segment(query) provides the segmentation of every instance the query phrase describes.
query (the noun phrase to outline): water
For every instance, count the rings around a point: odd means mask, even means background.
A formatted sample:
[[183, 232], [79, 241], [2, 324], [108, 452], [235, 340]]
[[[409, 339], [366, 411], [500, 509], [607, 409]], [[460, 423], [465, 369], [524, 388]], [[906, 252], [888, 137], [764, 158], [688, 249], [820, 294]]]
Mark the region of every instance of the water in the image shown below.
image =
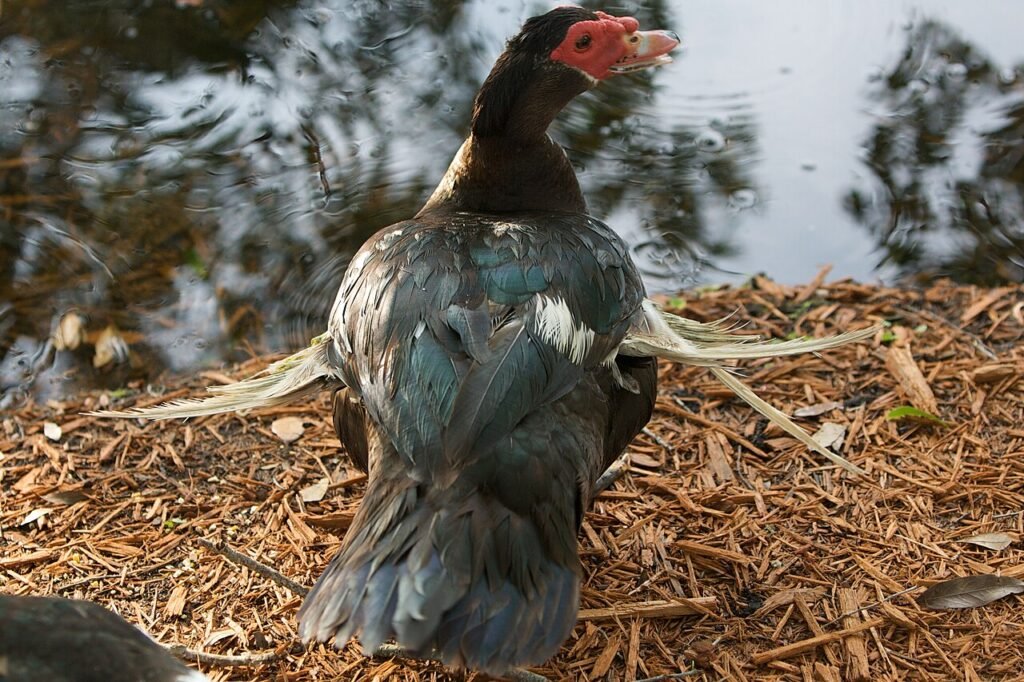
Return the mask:
[[[121, 387], [130, 377], [152, 377], [164, 367], [183, 374], [262, 351], [295, 349], [321, 330], [348, 257], [374, 230], [412, 215], [430, 192], [465, 135], [473, 94], [506, 40], [526, 18], [551, 6], [532, 2], [289, 2], [0, 0], [0, 393], [8, 406], [27, 396], [59, 398], [85, 386]], [[627, 237], [653, 291], [741, 279], [758, 271], [790, 283], [806, 281], [825, 263], [834, 275], [870, 280], [942, 276], [986, 284], [1024, 280], [1024, 50], [1019, 38], [1024, 9], [1019, 0], [825, 3], [802, 0], [668, 1], [602, 8], [636, 15], [645, 27], [672, 28], [684, 41], [675, 63], [654, 72], [616, 78], [572, 103], [552, 133], [568, 147], [593, 212]], [[53, 338], [62, 321], [77, 346]]]

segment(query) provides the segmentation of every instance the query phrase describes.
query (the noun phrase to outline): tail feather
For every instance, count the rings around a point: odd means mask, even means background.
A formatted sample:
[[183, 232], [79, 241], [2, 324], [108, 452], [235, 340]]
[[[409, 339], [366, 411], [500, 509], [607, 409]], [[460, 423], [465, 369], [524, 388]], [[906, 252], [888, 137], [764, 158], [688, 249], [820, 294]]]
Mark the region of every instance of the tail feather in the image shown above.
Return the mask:
[[329, 352], [331, 346], [329, 333], [314, 338], [309, 347], [270, 365], [263, 371], [238, 383], [209, 387], [210, 397], [174, 400], [151, 407], [89, 412], [92, 416], [124, 418], [163, 419], [196, 417], [290, 403], [331, 385], [343, 385], [342, 380], [330, 363]]
[[758, 336], [732, 334], [732, 328], [724, 326], [724, 321], [701, 323], [661, 311], [653, 301], [645, 300], [643, 304], [644, 316], [642, 322], [631, 327], [620, 347], [620, 354], [635, 356], [655, 356], [668, 360], [696, 366], [708, 367], [716, 377], [739, 397], [786, 432], [795, 437], [813, 451], [827, 458], [852, 473], [865, 474], [864, 470], [820, 445], [786, 415], [760, 398], [729, 371], [722, 363], [733, 360], [765, 358], [826, 350], [842, 345], [865, 340], [876, 334], [879, 328], [873, 327], [818, 339], [798, 339], [779, 342], [764, 342]]
[[[428, 503], [424, 498], [393, 490], [378, 489], [364, 498], [364, 507], [354, 520], [341, 552], [334, 558], [305, 601], [298, 617], [302, 639], [334, 640], [339, 646], [356, 634], [365, 652], [371, 652], [389, 638], [417, 657], [437, 657], [447, 665], [501, 674], [512, 667], [542, 663], [556, 652], [575, 624], [578, 605], [579, 565], [563, 565], [547, 557], [532, 524], [524, 520], [513, 522], [509, 534], [494, 532], [512, 513], [474, 492], [452, 505]], [[493, 545], [499, 536], [511, 545], [500, 550]], [[512, 563], [494, 560], [504, 554]]]

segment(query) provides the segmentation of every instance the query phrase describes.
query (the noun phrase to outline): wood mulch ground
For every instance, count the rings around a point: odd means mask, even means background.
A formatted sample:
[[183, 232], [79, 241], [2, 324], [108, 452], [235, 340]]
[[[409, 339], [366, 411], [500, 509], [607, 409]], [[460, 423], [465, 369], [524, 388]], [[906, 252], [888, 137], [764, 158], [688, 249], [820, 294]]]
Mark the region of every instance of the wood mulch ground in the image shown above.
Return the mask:
[[[940, 282], [925, 290], [882, 288], [845, 281], [823, 286], [819, 279], [793, 289], [757, 278], [751, 287], [686, 294], [685, 314], [705, 321], [731, 314], [753, 331], [778, 337], [827, 334], [884, 321], [892, 324], [872, 342], [813, 356], [747, 363], [744, 375], [761, 396], [788, 412], [812, 433], [823, 427], [844, 439], [837, 450], [869, 472], [859, 479], [826, 464], [767, 423], [700, 369], [663, 365], [658, 410], [647, 431], [632, 445], [629, 470], [588, 513], [580, 541], [585, 573], [580, 624], [557, 658], [535, 671], [556, 679], [638, 680], [687, 671], [691, 680], [1024, 680], [1024, 620], [1018, 595], [972, 609], [933, 612], [916, 605], [924, 586], [959, 575], [984, 574], [1024, 577], [1024, 552], [1018, 543], [997, 551], [962, 541], [983, 532], [1024, 534], [1024, 288], [981, 289]], [[329, 425], [327, 395], [308, 405], [202, 419], [188, 424], [98, 420], [79, 413], [105, 404], [100, 393], [67, 403], [29, 406], [0, 418], [0, 591], [91, 598], [148, 629], [159, 641], [206, 653], [238, 656], [251, 665], [222, 667], [199, 664], [214, 680], [483, 679], [446, 671], [437, 664], [362, 658], [357, 647], [299, 646], [294, 639], [299, 596], [208, 548], [201, 540], [221, 541], [308, 587], [325, 567], [363, 493], [363, 478], [348, 464]], [[138, 392], [117, 404], [145, 404], [192, 394], [227, 377], [212, 371], [184, 382], [168, 380], [159, 396]], [[304, 420], [302, 437], [287, 445], [271, 428], [283, 415]], [[947, 422], [888, 420], [890, 409], [913, 404]], [[262, 367], [266, 358], [224, 372], [237, 378]]]

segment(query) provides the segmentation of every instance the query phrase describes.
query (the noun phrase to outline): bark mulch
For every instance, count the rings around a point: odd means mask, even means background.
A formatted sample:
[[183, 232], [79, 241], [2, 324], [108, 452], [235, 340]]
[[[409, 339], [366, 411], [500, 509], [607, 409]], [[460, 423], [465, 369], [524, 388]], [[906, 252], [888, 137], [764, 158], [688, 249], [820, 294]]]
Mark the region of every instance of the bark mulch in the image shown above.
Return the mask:
[[[768, 336], [824, 335], [883, 321], [890, 325], [874, 341], [822, 354], [746, 363], [743, 375], [760, 395], [824, 438], [841, 440], [834, 448], [869, 473], [856, 478], [824, 462], [765, 421], [700, 369], [663, 364], [657, 415], [631, 448], [628, 470], [587, 514], [580, 540], [585, 576], [579, 625], [557, 658], [535, 671], [554, 679], [831, 680], [991, 680], [1024, 678], [1024, 627], [1017, 595], [981, 607], [942, 611], [923, 609], [917, 602], [925, 586], [957, 576], [987, 574], [1024, 577], [1024, 552], [1017, 542], [998, 550], [963, 541], [978, 534], [1003, 532], [1015, 540], [1024, 530], [1024, 288], [979, 289], [940, 282], [920, 291], [841, 282], [823, 285], [824, 274], [804, 287], [787, 287], [757, 278], [750, 287], [689, 293], [666, 301], [697, 320], [728, 316]], [[329, 425], [328, 395], [306, 405], [201, 419], [190, 423], [99, 420], [79, 414], [111, 403], [143, 405], [197, 393], [202, 385], [231, 380], [215, 371], [197, 377], [133, 390], [118, 399], [97, 393], [59, 404], [31, 405], [0, 418], [0, 591], [23, 594], [56, 594], [95, 600], [148, 629], [160, 642], [238, 659], [230, 666], [195, 663], [215, 680], [481, 679], [429, 663], [363, 658], [357, 647], [301, 646], [295, 638], [300, 595], [213, 549], [218, 542], [271, 566], [300, 585], [310, 586], [334, 554], [364, 490], [364, 478], [350, 466]], [[942, 420], [889, 418], [891, 410], [911, 405]], [[284, 416], [302, 420], [302, 435], [289, 444], [273, 431], [288, 434]], [[262, 368], [269, 359], [261, 358], [224, 372], [237, 378]]]

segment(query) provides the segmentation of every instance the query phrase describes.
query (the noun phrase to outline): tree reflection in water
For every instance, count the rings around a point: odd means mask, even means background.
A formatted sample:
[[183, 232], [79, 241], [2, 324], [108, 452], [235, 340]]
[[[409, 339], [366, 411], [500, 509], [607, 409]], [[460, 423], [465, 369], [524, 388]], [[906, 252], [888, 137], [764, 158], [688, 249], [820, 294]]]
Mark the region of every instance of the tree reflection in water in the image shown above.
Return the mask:
[[[13, 400], [32, 387], [38, 396], [59, 396], [84, 385], [120, 386], [130, 376], [153, 376], [165, 366], [183, 372], [259, 350], [292, 350], [321, 330], [348, 257], [374, 230], [412, 215], [428, 195], [466, 133], [473, 96], [507, 34], [518, 25], [521, 11], [456, 2], [352, 3], [177, 1], [102, 3], [19, 0], [5, 2], [0, 45], [0, 259], [13, 265], [0, 269], [0, 389]], [[702, 258], [730, 252], [729, 241], [707, 236], [704, 218], [710, 204], [723, 205], [750, 187], [735, 161], [753, 148], [752, 126], [744, 119], [704, 129], [658, 126], [656, 72], [617, 78], [576, 102], [552, 132], [580, 167], [593, 212], [624, 228], [654, 275], [686, 276]], [[48, 338], [69, 309], [85, 316], [90, 341], [77, 350], [53, 353]], [[93, 345], [108, 327], [131, 349], [119, 362], [93, 370]], [[644, 25], [677, 26], [661, 0], [636, 13]]]
[[1021, 79], [1023, 68], [999, 70], [978, 48], [959, 38], [954, 30], [938, 21], [927, 20], [914, 25], [898, 63], [880, 79], [872, 94], [879, 120], [866, 143], [866, 163], [880, 184], [876, 190], [854, 189], [845, 197], [848, 210], [874, 234], [883, 253], [883, 262], [894, 264], [904, 273], [944, 274], [960, 281], [990, 285], [1024, 281], [1024, 84]]

